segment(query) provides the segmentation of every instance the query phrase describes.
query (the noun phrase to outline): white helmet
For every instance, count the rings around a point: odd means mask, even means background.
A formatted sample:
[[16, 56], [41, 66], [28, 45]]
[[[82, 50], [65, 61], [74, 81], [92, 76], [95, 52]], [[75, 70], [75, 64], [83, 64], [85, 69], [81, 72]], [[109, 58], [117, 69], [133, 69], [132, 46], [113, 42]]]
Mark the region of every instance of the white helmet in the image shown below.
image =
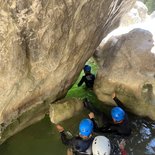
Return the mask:
[[97, 136], [93, 141], [92, 149], [93, 153], [93, 155], [110, 155], [111, 148], [109, 139], [104, 136]]

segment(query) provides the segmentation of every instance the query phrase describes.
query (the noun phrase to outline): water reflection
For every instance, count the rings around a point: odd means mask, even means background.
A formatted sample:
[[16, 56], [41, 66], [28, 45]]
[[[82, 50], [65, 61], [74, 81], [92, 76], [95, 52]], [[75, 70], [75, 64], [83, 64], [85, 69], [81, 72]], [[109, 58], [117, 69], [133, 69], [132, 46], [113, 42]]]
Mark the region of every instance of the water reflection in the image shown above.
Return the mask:
[[155, 138], [153, 138], [148, 144], [146, 147], [146, 152], [144, 153], [149, 154], [155, 154]]
[[131, 121], [133, 131], [131, 136], [129, 137], [127, 141], [127, 145], [126, 147], [129, 155], [141, 155], [148, 154], [149, 151], [151, 147], [147, 147], [150, 146], [151, 139], [155, 137], [155, 129], [154, 131], [155, 123], [153, 121], [146, 119], [141, 119], [136, 117], [132, 117], [131, 115], [132, 123]]
[[[47, 116], [46, 118], [39, 122], [24, 130], [12, 137], [8, 140], [2, 145], [0, 147], [0, 155], [55, 155], [66, 155], [66, 151], [67, 147], [64, 146], [61, 142], [59, 133], [56, 130], [54, 126], [50, 122], [49, 118]], [[132, 135], [129, 137], [125, 138], [126, 140], [126, 149], [128, 153], [128, 155], [155, 155], [155, 122], [151, 121], [147, 119], [138, 118], [135, 116], [129, 115], [129, 117], [131, 121], [132, 131]], [[62, 123], [66, 130], [70, 130], [69, 131], [74, 134], [77, 134], [78, 126], [79, 123], [81, 119], [87, 117], [88, 111], [85, 111], [79, 115]], [[114, 155], [118, 155], [118, 148], [117, 141], [118, 141], [122, 140], [120, 136], [104, 134], [111, 140], [111, 142], [115, 151], [116, 152], [112, 154]]]

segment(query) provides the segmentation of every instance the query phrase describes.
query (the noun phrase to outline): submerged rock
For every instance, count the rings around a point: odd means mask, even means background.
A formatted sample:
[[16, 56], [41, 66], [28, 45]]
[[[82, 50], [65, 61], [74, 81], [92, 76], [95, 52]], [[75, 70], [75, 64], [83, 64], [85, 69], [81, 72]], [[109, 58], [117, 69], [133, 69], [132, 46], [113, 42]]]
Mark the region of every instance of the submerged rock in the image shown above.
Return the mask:
[[149, 31], [142, 29], [136, 28], [138, 29], [134, 29], [128, 33], [117, 36], [113, 36], [101, 44], [95, 54], [96, 59], [100, 67], [96, 80], [94, 89], [96, 94], [100, 100], [105, 102], [110, 105], [115, 105], [111, 98], [111, 94], [115, 91], [118, 96], [124, 103], [128, 110], [138, 115], [143, 116], [147, 116], [155, 121], [155, 92], [154, 94], [155, 86], [155, 54], [151, 52], [153, 45], [153, 40], [152, 35]]

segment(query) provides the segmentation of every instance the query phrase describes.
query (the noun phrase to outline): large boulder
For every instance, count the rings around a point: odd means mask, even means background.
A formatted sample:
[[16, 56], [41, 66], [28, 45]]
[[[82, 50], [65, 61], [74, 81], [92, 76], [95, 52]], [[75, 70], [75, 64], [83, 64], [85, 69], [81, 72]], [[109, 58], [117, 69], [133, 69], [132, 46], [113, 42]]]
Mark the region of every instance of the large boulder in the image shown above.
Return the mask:
[[115, 105], [111, 98], [111, 94], [115, 91], [118, 96], [124, 103], [127, 109], [128, 110], [138, 115], [143, 116], [147, 116], [154, 120], [155, 120], [155, 91], [154, 93], [155, 87], [155, 54], [151, 52], [153, 45], [153, 40], [152, 35], [149, 31], [142, 29], [136, 28], [128, 33], [117, 36], [112, 36], [106, 41], [101, 44], [95, 54], [96, 59], [100, 67], [96, 80], [94, 88], [96, 94], [99, 99], [105, 103], [111, 105]]
[[[77, 78], [86, 61], [90, 58], [103, 37], [107, 35], [110, 31], [118, 25], [121, 16], [127, 11], [128, 11], [135, 2], [135, 0], [96, 0], [75, 0], [24, 0], [0, 0], [0, 63], [0, 138], [0, 142], [12, 135], [16, 132], [38, 120], [43, 117], [48, 108], [48, 103], [53, 102], [64, 96]], [[29, 112], [28, 119], [22, 117], [25, 113]], [[1, 134], [8, 128], [9, 133]], [[8, 126], [13, 123], [15, 123], [11, 129]], [[35, 112], [31, 109], [37, 109]]]
[[136, 1], [136, 2], [133, 8], [121, 18], [121, 24], [119, 25], [124, 26], [128, 26], [132, 24], [135, 24], [143, 22], [149, 18], [148, 11], [148, 10], [147, 6], [143, 3], [139, 1]]
[[60, 100], [57, 102], [54, 103], [56, 104], [51, 104], [50, 106], [49, 113], [50, 119], [52, 123], [57, 124], [60, 122], [65, 120], [71, 118], [77, 114], [82, 110], [84, 106], [83, 107], [83, 102], [80, 100], [76, 98], [73, 98], [69, 99], [64, 99]]

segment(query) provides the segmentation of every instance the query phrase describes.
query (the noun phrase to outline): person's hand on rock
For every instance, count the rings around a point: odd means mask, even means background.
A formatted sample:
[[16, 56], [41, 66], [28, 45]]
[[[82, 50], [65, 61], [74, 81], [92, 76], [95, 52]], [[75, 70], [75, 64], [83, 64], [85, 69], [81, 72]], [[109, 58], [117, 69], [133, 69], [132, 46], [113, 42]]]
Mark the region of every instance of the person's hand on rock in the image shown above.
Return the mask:
[[64, 130], [64, 129], [61, 125], [57, 124], [56, 127], [59, 132], [63, 132]]
[[112, 98], [115, 98], [116, 97], [116, 93], [114, 91], [112, 94]]

